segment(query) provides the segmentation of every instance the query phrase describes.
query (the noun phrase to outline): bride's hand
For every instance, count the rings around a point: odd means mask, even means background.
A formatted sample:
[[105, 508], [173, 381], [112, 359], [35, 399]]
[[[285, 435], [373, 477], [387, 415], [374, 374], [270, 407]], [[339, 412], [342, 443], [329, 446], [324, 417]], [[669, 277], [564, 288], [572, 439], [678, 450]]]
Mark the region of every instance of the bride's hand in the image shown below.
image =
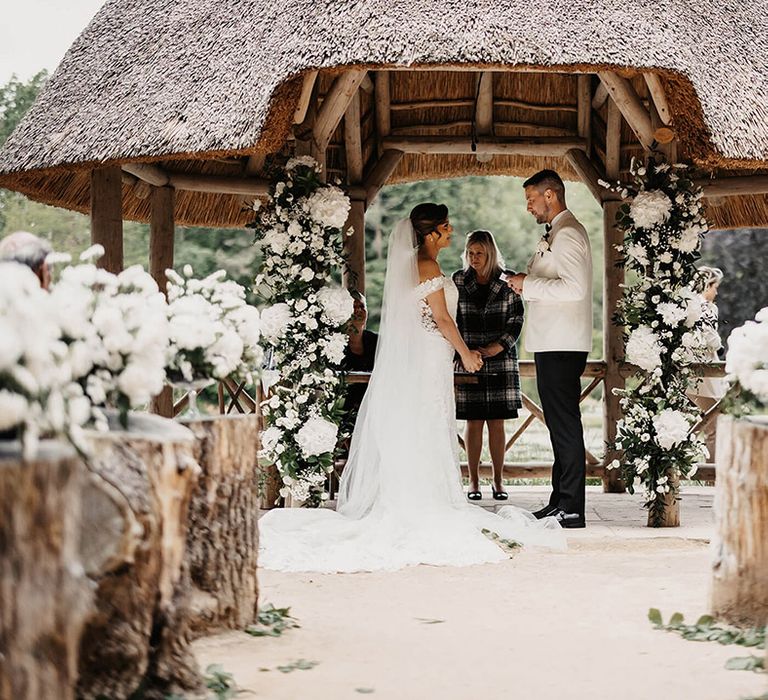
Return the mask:
[[462, 363], [466, 371], [472, 373], [479, 371], [483, 365], [483, 361], [480, 352], [476, 350], [470, 350], [466, 355], [462, 357]]

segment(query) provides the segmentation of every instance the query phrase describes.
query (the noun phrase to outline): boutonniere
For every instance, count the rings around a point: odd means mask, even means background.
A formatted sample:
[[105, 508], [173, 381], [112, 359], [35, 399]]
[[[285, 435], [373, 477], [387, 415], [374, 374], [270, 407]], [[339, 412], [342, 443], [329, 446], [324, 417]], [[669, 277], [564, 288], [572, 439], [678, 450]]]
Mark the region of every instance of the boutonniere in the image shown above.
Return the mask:
[[548, 229], [542, 236], [540, 240], [537, 245], [537, 251], [541, 257], [545, 252], [549, 252], [551, 249], [549, 240], [550, 236], [550, 232]]

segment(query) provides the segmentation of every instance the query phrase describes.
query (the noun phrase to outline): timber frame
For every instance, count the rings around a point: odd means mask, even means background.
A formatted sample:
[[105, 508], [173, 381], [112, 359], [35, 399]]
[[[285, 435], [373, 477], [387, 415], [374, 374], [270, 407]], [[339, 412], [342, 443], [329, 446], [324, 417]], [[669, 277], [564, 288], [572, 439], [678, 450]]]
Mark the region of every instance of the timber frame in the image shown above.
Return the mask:
[[[588, 363], [586, 395], [603, 384], [604, 442], [612, 444], [621, 410], [614, 390], [623, 387], [628, 368], [621, 363], [624, 355], [621, 332], [611, 321], [621, 294], [623, 270], [617, 266], [615, 245], [622, 241], [614, 223], [620, 202], [617, 195], [605, 189], [599, 181], [617, 181], [626, 176], [630, 157], [645, 157], [654, 149], [675, 160], [686, 142], [676, 131], [667, 84], [658, 73], [579, 69], [565, 74], [539, 68], [464, 66], [354, 68], [307, 72], [302, 76], [287, 138], [278, 153], [254, 153], [211, 158], [210, 163], [224, 163], [238, 174], [214, 174], [173, 169], [173, 163], [128, 162], [94, 169], [91, 175], [92, 239], [107, 249], [101, 264], [115, 271], [122, 267], [122, 202], [127, 193], [139, 200], [149, 200], [151, 274], [164, 287], [164, 270], [173, 263], [174, 201], [187, 191], [263, 198], [269, 190], [264, 165], [274, 155], [311, 154], [323, 165], [326, 176], [341, 178], [352, 202], [348, 223], [355, 233], [344, 240], [349, 263], [343, 279], [347, 287], [365, 290], [365, 212], [386, 183], [419, 178], [417, 168], [427, 163], [451, 162], [451, 168], [435, 173], [435, 177], [504, 172], [557, 166], [566, 178], [582, 180], [603, 210], [604, 261], [603, 360]], [[702, 173], [701, 183], [712, 207], [721, 206], [727, 198], [768, 193], [768, 174], [711, 178]], [[549, 75], [568, 85], [574, 100], [531, 101], [530, 97], [511, 97], [509, 85], [541, 84]], [[590, 455], [588, 474], [601, 477], [606, 491], [623, 491], [617, 472], [604, 469], [615, 455], [608, 449], [602, 462]], [[440, 93], [439, 86], [471, 78], [472, 94], [448, 97]], [[541, 476], [549, 472], [540, 465], [511, 465], [513, 476]], [[509, 448], [532, 421], [544, 418], [528, 398], [530, 416], [510, 439]], [[152, 409], [166, 416], [174, 412], [169, 393], [157, 399]], [[227, 386], [234, 406], [245, 397], [241, 389]], [[722, 367], [716, 363], [706, 368], [708, 376], [722, 376]], [[521, 363], [523, 376], [534, 376], [533, 365]], [[403, 80], [409, 81], [413, 95], [404, 100]], [[703, 418], [709, 423], [717, 412], [717, 406]], [[494, 172], [495, 159], [507, 164]], [[222, 411], [224, 407], [224, 386], [220, 394]]]

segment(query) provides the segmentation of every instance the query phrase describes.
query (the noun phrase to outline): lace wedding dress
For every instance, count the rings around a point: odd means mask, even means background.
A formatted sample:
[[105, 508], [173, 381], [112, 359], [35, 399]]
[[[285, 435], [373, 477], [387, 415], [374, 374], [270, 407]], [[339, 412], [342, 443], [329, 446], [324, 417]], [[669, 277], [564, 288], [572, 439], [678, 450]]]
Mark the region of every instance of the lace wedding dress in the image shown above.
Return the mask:
[[521, 544], [565, 548], [565, 536], [558, 523], [551, 517], [538, 522], [529, 512], [507, 505], [494, 514], [467, 502], [461, 483], [456, 429], [453, 372], [454, 349], [437, 328], [426, 297], [443, 288], [448, 308], [455, 319], [459, 291], [450, 278], [440, 276], [419, 284], [413, 230], [408, 219], [399, 223], [390, 238], [380, 334], [374, 370], [355, 425], [349, 456], [341, 481], [337, 509], [274, 509], [260, 519], [260, 567], [288, 571], [341, 572], [392, 570], [419, 564], [459, 566], [502, 561], [510, 556], [482, 530]]

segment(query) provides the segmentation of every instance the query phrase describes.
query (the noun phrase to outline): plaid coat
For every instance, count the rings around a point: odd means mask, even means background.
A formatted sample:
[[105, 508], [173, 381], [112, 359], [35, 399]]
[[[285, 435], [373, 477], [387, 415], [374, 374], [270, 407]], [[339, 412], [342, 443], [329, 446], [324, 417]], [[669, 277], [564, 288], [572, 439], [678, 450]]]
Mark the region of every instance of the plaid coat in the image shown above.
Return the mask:
[[516, 343], [522, 329], [524, 317], [524, 307], [521, 298], [498, 278], [491, 281], [487, 300], [484, 306], [480, 307], [479, 290], [474, 269], [456, 271], [452, 276], [459, 291], [459, 297], [456, 322], [465, 342], [472, 349], [497, 341], [506, 349], [492, 358], [484, 358], [484, 364], [479, 373], [480, 384], [456, 385], [457, 419], [497, 419], [514, 418], [522, 404]]

